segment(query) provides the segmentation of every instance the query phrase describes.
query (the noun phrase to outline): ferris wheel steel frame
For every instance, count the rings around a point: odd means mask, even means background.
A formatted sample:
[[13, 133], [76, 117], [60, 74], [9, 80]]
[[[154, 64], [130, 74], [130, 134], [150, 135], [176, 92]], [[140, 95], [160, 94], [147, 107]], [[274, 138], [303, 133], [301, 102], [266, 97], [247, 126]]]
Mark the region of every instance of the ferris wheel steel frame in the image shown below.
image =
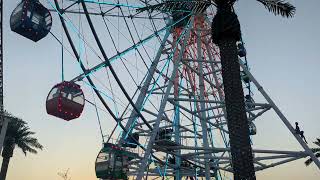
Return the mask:
[[[62, 16], [59, 16], [61, 22], [66, 35], [68, 39], [68, 41], [72, 49], [75, 56], [76, 56], [76, 60], [80, 63], [81, 69], [84, 71], [82, 72], [87, 72], [86, 68], [84, 66], [80, 60], [80, 57], [78, 53], [72, 40], [70, 35], [63, 18]], [[97, 95], [99, 99], [110, 114], [117, 123], [119, 123], [119, 125], [125, 132], [125, 129], [121, 122], [117, 121], [118, 118], [115, 116], [113, 112], [107, 104], [101, 95], [99, 91], [95, 88], [92, 89], [94, 90], [96, 95]], [[96, 87], [95, 86], [93, 82], [90, 77], [91, 76], [86, 76], [87, 79], [92, 87]], [[61, 13], [61, 9], [60, 8], [57, 0], [54, 0], [55, 2], [56, 7], [59, 13], [60, 11]]]
[[[144, 176], [144, 172], [148, 164], [149, 157], [151, 153], [152, 147], [156, 138], [157, 134], [159, 130], [160, 121], [162, 118], [166, 104], [168, 98], [172, 87], [173, 87], [174, 83], [173, 83], [175, 78], [177, 74], [179, 64], [179, 60], [182, 58], [185, 46], [187, 42], [188, 37], [190, 34], [191, 26], [192, 25], [187, 25], [186, 32], [186, 37], [183, 42], [184, 46], [183, 45], [179, 53], [179, 57], [178, 60], [174, 61], [174, 64], [173, 71], [166, 89], [165, 94], [162, 100], [161, 99], [161, 103], [157, 117], [155, 121], [154, 128], [151, 134], [150, 138], [148, 142], [147, 148], [144, 154], [143, 160], [142, 160], [140, 169], [138, 173], [137, 178], [139, 180]], [[194, 24], [193, 23], [194, 18], [192, 18], [190, 24]]]
[[[59, 4], [57, 0], [54, 0], [56, 9], [58, 11], [60, 20], [66, 35], [68, 39], [68, 41], [76, 58], [76, 59], [80, 65], [84, 73], [87, 72], [89, 71], [87, 70], [86, 70], [84, 66], [80, 60], [80, 57], [71, 38], [70, 34], [64, 20], [62, 16], [62, 12], [63, 12], [60, 8]], [[118, 119], [110, 108], [105, 101], [98, 90], [95, 88], [93, 88], [94, 91], [97, 96], [107, 110], [113, 118], [119, 125], [124, 132], [127, 132], [125, 127], [123, 125]], [[86, 78], [89, 82], [92, 87], [96, 87], [95, 86], [93, 82], [89, 76], [85, 76]], [[137, 141], [130, 135], [129, 136], [144, 150], [145, 150], [144, 146], [142, 145]], [[162, 163], [164, 163], [163, 161], [156, 157], [157, 156], [152, 155], [153, 158]], [[77, 78], [79, 77], [75, 78], [73, 79], [79, 79]], [[149, 124], [150, 128], [152, 127]], [[108, 65], [110, 65], [109, 67], [112, 65], [110, 64]], [[92, 28], [94, 28], [93, 25]], [[148, 124], [148, 123], [149, 122], [145, 123]]]
[[[99, 99], [113, 118], [119, 125], [126, 134], [121, 138], [131, 137], [130, 132], [130, 127], [138, 116], [140, 117], [151, 132], [151, 135], [146, 149], [140, 142], [136, 142], [145, 152], [140, 163], [141, 166], [137, 173], [130, 171], [128, 175], [136, 175], [139, 180], [144, 177], [147, 166], [149, 170], [149, 161], [151, 156], [159, 162], [167, 165], [174, 169], [175, 167], [163, 161], [153, 154], [154, 144], [160, 123], [163, 118], [170, 121], [165, 112], [165, 107], [168, 102], [174, 105], [175, 108], [180, 108], [199, 118], [203, 132], [200, 134], [185, 127], [187, 129], [203, 138], [204, 147], [181, 146], [169, 147], [162, 147], [164, 152], [175, 155], [177, 157], [175, 165], [179, 165], [181, 159], [188, 159], [194, 156], [202, 157], [204, 161], [196, 161], [205, 172], [206, 180], [211, 178], [211, 171], [209, 165], [209, 159], [217, 160], [218, 164], [215, 168], [232, 173], [232, 167], [230, 167], [231, 160], [230, 155], [226, 158], [225, 153], [230, 154], [230, 149], [226, 141], [226, 148], [210, 147], [207, 138], [211, 136], [207, 131], [209, 125], [221, 130], [225, 133], [229, 132], [223, 128], [227, 121], [213, 123], [209, 120], [227, 116], [225, 111], [222, 85], [217, 86], [206, 79], [206, 75], [211, 75], [217, 80], [216, 73], [222, 70], [214, 68], [214, 63], [220, 63], [213, 60], [211, 49], [210, 42], [204, 42], [201, 38], [201, 23], [196, 23], [195, 32], [197, 37], [197, 59], [184, 59], [184, 51], [193, 27], [195, 18], [204, 19], [201, 21], [209, 21], [206, 17], [201, 17], [201, 15], [192, 15], [191, 19], [185, 30], [185, 34], [181, 48], [173, 58], [174, 67], [171, 75], [168, 79], [168, 83], [164, 92], [164, 96], [161, 102], [158, 114], [152, 114], [157, 118], [153, 122], [155, 127], [151, 127], [148, 120], [144, 118], [140, 111], [149, 112], [143, 106], [146, 94], [149, 93], [148, 88], [153, 78], [153, 76], [157, 71], [157, 65], [160, 60], [161, 53], [170, 34], [170, 30], [166, 29], [166, 34], [162, 40], [156, 56], [152, 64], [148, 70], [148, 74], [141, 89], [138, 98], [134, 103], [119, 80], [109, 60], [118, 57], [127, 52], [138, 47], [141, 41], [135, 44], [127, 49], [108, 59], [105, 53], [90, 17], [91, 13], [87, 10], [85, 1], [80, 1], [91, 30], [105, 61], [88, 70], [84, 66], [80, 60], [80, 57], [74, 45], [63, 18], [61, 14], [69, 12], [60, 10], [58, 1], [54, 0], [57, 9], [60, 14], [59, 17], [70, 45], [77, 60], [81, 65], [83, 73], [71, 80], [74, 81], [79, 80], [85, 77], [94, 88], [95, 86], [89, 75], [102, 67], [108, 67], [115, 78], [122, 91], [133, 108], [133, 110], [125, 127], [122, 123], [116, 116], [105, 101], [98, 90], [93, 88]], [[320, 168], [320, 163], [311, 150], [296, 133], [294, 129], [286, 118], [250, 72], [241, 59], [239, 59], [241, 68], [264, 97], [267, 103], [253, 103], [256, 107], [252, 109], [246, 111], [253, 116], [247, 119], [251, 122], [272, 108], [299, 143], [303, 147], [304, 151], [288, 151], [266, 150], [253, 149], [253, 153], [272, 154], [267, 156], [254, 157], [254, 163], [256, 164], [255, 171], [259, 171], [309, 156], [313, 159], [316, 165]], [[177, 81], [179, 78], [179, 65], [180, 63], [187, 67], [188, 76], [192, 76], [191, 73], [195, 73], [199, 78], [200, 99], [187, 99], [179, 98], [177, 92], [180, 87]], [[216, 88], [220, 101], [205, 100], [205, 82]], [[194, 111], [187, 109], [178, 103], [183, 101], [190, 102], [192, 101], [200, 104]], [[222, 111], [220, 115], [209, 116], [204, 112], [221, 107]], [[167, 175], [174, 176], [181, 179], [180, 168], [176, 171], [168, 171]], [[201, 48], [204, 44], [209, 60], [204, 60], [202, 55]], [[208, 61], [213, 72], [204, 73], [203, 68]], [[188, 64], [188, 62], [198, 62], [199, 69], [195, 69]], [[260, 161], [269, 160], [274, 160], [284, 159], [274, 163], [266, 164]], [[191, 153], [181, 154], [181, 150], [193, 150], [197, 152]], [[165, 150], [167, 148], [176, 149], [179, 153], [171, 153]], [[205, 102], [218, 104], [218, 105], [207, 108]], [[180, 135], [179, 128], [175, 132], [175, 139], [178, 140]], [[211, 155], [218, 152], [224, 153], [221, 156], [217, 157]], [[155, 171], [150, 171], [148, 175], [160, 175]], [[170, 98], [172, 88], [174, 88], [174, 97]], [[254, 115], [254, 110], [262, 110]], [[150, 39], [156, 36], [158, 32], [156, 32]], [[176, 123], [173, 127], [180, 127]], [[196, 85], [190, 82], [191, 87]], [[225, 163], [225, 167], [219, 165]], [[171, 121], [172, 125], [175, 122]]]
[[[75, 49], [74, 45], [72, 45], [73, 48], [71, 49], [75, 50], [76, 57], [78, 57], [77, 59], [79, 60], [79, 55], [77, 55], [77, 51]], [[103, 99], [99, 93], [95, 88], [94, 88], [96, 93], [98, 93], [99, 95], [97, 96], [102, 98], [101, 99], [99, 98], [100, 100]], [[120, 121], [120, 127], [125, 131], [123, 128], [123, 126]], [[113, 111], [109, 109], [111, 108], [107, 108], [107, 109], [109, 113]], [[65, 23], [64, 25], [64, 20], [62, 20], [63, 24], [63, 25], [66, 29]], [[91, 83], [89, 80], [90, 83], [93, 87], [95, 87], [93, 83], [91, 84]], [[59, 6], [56, 4], [58, 10], [59, 10]], [[71, 44], [73, 44], [71, 38], [70, 40]], [[67, 35], [67, 36], [69, 40], [70, 35]], [[88, 72], [88, 70], [84, 70], [84, 72]], [[112, 116], [115, 117], [113, 113], [112, 112]], [[61, 19], [62, 19], [61, 15], [60, 18]], [[86, 78], [90, 78], [88, 77], [86, 76]], [[79, 78], [75, 78], [73, 79], [77, 79]], [[103, 100], [102, 100], [103, 102], [105, 101]], [[65, 33], [68, 34], [70, 33]], [[141, 144], [140, 146], [142, 147]], [[77, 61], [79, 62], [81, 61]], [[105, 104], [104, 102], [103, 104]]]

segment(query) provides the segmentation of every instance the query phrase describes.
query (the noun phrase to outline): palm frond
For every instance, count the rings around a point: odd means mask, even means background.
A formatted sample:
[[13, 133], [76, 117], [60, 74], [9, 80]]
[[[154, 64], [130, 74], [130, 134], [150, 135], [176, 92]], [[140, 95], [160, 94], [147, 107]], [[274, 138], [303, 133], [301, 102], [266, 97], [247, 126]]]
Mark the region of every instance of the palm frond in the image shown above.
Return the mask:
[[[320, 148], [311, 148], [312, 152], [316, 154], [314, 155], [318, 158], [320, 158]], [[305, 161], [305, 165], [308, 166], [314, 161], [310, 158], [309, 159]], [[318, 137], [314, 143], [315, 144], [319, 146], [320, 146], [320, 140]]]
[[36, 138], [30, 137], [28, 137], [22, 140], [25, 144], [26, 144], [32, 147], [39, 148], [37, 149], [42, 149], [43, 147], [38, 141]]
[[40, 144], [36, 138], [35, 138], [31, 136], [35, 134], [36, 133], [31, 131], [26, 122], [19, 118], [15, 117], [10, 114], [6, 116], [12, 119], [9, 122], [7, 131], [5, 139], [5, 143], [4, 146], [10, 146], [10, 144], [16, 145], [16, 146], [20, 148], [25, 155], [28, 153], [32, 153], [36, 154], [38, 149], [42, 150], [43, 146]]
[[212, 4], [217, 7], [219, 8], [219, 7], [227, 5], [228, 6], [233, 6], [234, 4], [237, 0], [211, 0]]
[[159, 3], [159, 4], [147, 6], [142, 8], [139, 8], [136, 10], [138, 13], [149, 10], [149, 11], [153, 12], [152, 11], [160, 10], [164, 8], [164, 4], [166, 3]]
[[25, 127], [20, 127], [22, 128], [18, 129], [15, 136], [17, 139], [33, 135], [36, 133], [29, 130], [31, 129], [27, 126], [23, 126]]
[[[308, 166], [314, 161], [310, 158], [309, 159], [305, 161], [305, 165]], [[319, 152], [314, 155], [318, 158], [320, 158], [320, 152]]]
[[43, 146], [36, 140], [38, 139], [32, 138], [28, 140], [22, 140], [18, 142], [16, 142], [16, 145], [22, 150], [25, 155], [28, 153], [38, 154], [36, 153], [38, 152], [37, 149], [43, 150]]
[[306, 166], [308, 166], [314, 161], [310, 158], [304, 162]]
[[138, 12], [148, 11], [153, 12], [153, 11], [170, 12], [178, 11], [183, 12], [201, 12], [207, 8], [211, 3], [210, 1], [200, 0], [190, 0], [192, 1], [184, 0], [166, 0], [161, 3], [154, 5], [147, 6], [142, 8], [138, 8], [137, 11]]
[[311, 148], [311, 149], [313, 153], [320, 152], [320, 148]]
[[26, 145], [26, 146], [19, 147], [18, 145], [19, 149], [20, 148], [25, 155], [26, 157], [27, 153], [37, 154], [37, 150]]
[[285, 0], [256, 0], [259, 2], [263, 4], [268, 10], [276, 15], [280, 15], [284, 17], [293, 17], [295, 13], [296, 9], [293, 5], [289, 3], [284, 1]]
[[313, 143], [317, 145], [320, 146], [320, 139], [318, 138], [316, 139], [318, 140]]

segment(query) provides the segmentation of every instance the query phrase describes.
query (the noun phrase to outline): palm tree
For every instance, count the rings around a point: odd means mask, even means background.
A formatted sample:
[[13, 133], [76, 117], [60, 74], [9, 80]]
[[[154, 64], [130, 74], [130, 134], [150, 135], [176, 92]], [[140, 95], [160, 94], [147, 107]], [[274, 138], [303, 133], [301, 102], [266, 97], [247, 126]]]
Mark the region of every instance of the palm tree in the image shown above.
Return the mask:
[[25, 155], [27, 155], [27, 153], [31, 153], [36, 154], [38, 149], [42, 150], [43, 146], [40, 144], [36, 138], [35, 138], [31, 136], [35, 134], [35, 132], [30, 131], [29, 127], [28, 127], [26, 122], [19, 118], [15, 117], [11, 115], [7, 115], [8, 118], [10, 118], [5, 138], [4, 143], [2, 154], [3, 159], [0, 174], [0, 180], [5, 180], [10, 160], [10, 159], [13, 155], [13, 154], [15, 147], [16, 147], [20, 148]]
[[[219, 46], [221, 59], [223, 83], [224, 84], [225, 100], [227, 115], [230, 143], [231, 148], [232, 164], [235, 180], [249, 180], [256, 179], [253, 162], [252, 149], [250, 144], [248, 123], [245, 109], [244, 96], [240, 74], [240, 70], [236, 43], [241, 40], [241, 35], [240, 24], [237, 16], [234, 11], [233, 6], [237, 0], [211, 0], [217, 8], [217, 12], [212, 22], [212, 41]], [[295, 7], [288, 3], [281, 0], [256, 0], [264, 5], [268, 10], [276, 15], [280, 15], [284, 17], [292, 17], [295, 12]]]
[[[319, 145], [319, 148], [311, 148], [312, 152], [316, 154], [314, 155], [318, 158], [320, 158], [320, 140], [319, 138], [316, 139], [318, 140], [313, 143], [316, 144], [318, 147]], [[305, 160], [305, 165], [308, 166], [314, 161], [310, 158], [306, 161]]]

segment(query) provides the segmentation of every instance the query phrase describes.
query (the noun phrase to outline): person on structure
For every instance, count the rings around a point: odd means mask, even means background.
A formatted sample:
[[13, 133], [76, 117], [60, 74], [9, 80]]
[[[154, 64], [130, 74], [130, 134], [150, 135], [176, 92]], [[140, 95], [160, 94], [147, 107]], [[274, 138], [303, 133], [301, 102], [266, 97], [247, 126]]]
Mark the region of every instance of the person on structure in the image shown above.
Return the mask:
[[299, 122], [295, 122], [296, 127], [295, 130], [296, 134], [300, 134], [300, 129], [298, 123]]
[[307, 143], [306, 139], [304, 135], [304, 131], [300, 131], [300, 134], [301, 138], [305, 141], [306, 145]]

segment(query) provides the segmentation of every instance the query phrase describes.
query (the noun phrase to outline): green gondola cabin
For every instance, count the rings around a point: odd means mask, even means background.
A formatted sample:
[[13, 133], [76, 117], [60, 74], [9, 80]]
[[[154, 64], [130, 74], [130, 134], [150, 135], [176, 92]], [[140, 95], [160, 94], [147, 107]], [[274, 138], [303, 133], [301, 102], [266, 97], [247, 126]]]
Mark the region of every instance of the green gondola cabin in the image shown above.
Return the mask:
[[243, 71], [240, 71], [240, 75], [242, 80], [246, 83], [248, 83], [246, 84], [250, 83], [250, 79], [248, 75]]
[[128, 178], [129, 167], [128, 166], [129, 161], [130, 161], [138, 157], [139, 156], [135, 153], [130, 152], [116, 145], [109, 143], [105, 143], [103, 148], [102, 149], [99, 153], [97, 157], [95, 165], [96, 177], [105, 180], [127, 180]]
[[131, 136], [129, 136], [125, 139], [123, 145], [122, 143], [122, 147], [136, 148], [138, 147], [137, 142], [139, 142], [139, 134], [137, 133], [132, 133]]
[[245, 104], [248, 109], [252, 109], [255, 108], [255, 104], [254, 100], [251, 95], [250, 96], [249, 94], [245, 96]]

